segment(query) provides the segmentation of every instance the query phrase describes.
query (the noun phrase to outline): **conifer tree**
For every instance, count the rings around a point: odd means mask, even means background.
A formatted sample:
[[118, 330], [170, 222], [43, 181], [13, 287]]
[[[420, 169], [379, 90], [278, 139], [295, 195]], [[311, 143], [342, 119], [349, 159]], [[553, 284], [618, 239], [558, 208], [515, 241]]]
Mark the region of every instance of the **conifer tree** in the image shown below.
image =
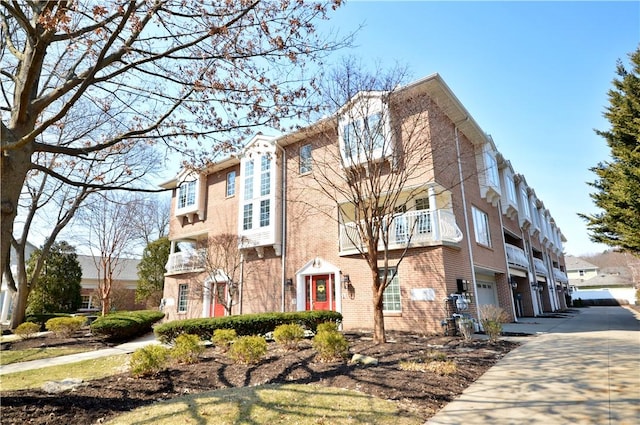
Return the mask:
[[597, 176], [596, 180], [589, 185], [597, 190], [590, 195], [594, 202], [602, 211], [592, 215], [579, 214], [587, 221], [591, 240], [612, 246], [640, 257], [640, 46], [636, 51], [629, 55], [631, 66], [629, 70], [618, 60], [616, 73], [618, 77], [613, 80], [613, 87], [608, 94], [610, 103], [604, 115], [611, 124], [609, 131], [596, 130], [596, 133], [605, 139], [611, 150], [611, 159], [600, 163], [591, 169]]

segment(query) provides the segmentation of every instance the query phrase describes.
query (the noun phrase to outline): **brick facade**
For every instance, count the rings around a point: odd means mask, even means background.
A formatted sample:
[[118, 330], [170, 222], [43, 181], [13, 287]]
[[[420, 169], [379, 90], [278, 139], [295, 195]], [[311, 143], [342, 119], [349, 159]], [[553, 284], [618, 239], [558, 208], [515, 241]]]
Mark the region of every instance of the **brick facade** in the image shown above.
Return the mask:
[[[417, 171], [404, 184], [422, 197], [429, 197], [433, 230], [450, 215], [454, 223], [448, 222], [447, 232], [454, 226], [461, 232], [461, 239], [443, 237], [427, 243], [416, 243], [406, 250], [399, 246], [389, 251], [389, 267], [397, 267], [400, 308], [385, 314], [385, 328], [426, 333], [441, 333], [443, 320], [449, 317], [447, 297], [459, 291], [457, 280], [467, 281], [470, 303], [465, 313], [477, 318], [479, 302], [500, 305], [512, 321], [521, 315], [529, 316], [566, 307], [561, 301], [554, 304], [550, 288], [535, 305], [533, 256], [519, 270], [506, 253], [505, 242], [523, 251], [522, 257], [538, 255], [563, 271], [562, 236], [556, 227], [543, 244], [540, 237], [521, 225], [518, 215], [506, 216], [502, 207], [505, 189], [491, 183], [488, 168], [498, 153], [492, 141], [476, 124], [439, 76], [435, 75], [401, 89], [391, 102], [391, 114], [399, 124], [395, 137], [398, 145], [408, 140], [410, 128], [404, 124], [422, 111], [427, 121], [417, 137], [423, 138], [426, 154], [415, 164], [390, 159], [387, 172], [392, 173], [395, 166], [412, 167]], [[251, 241], [251, 247], [243, 249], [243, 271], [238, 299], [232, 310], [233, 314], [273, 311], [295, 311], [322, 301], [309, 293], [310, 284], [321, 285], [323, 299], [344, 315], [344, 329], [369, 329], [373, 327], [372, 274], [365, 260], [356, 252], [349, 252], [340, 233], [346, 231], [335, 202], [323, 192], [315, 173], [331, 174], [344, 172], [336, 158], [340, 137], [335, 125], [325, 121], [308, 128], [270, 141], [260, 136], [257, 143], [275, 146], [265, 161], [272, 161], [271, 173], [277, 173], [269, 204], [273, 229], [283, 224], [284, 232], [264, 245]], [[246, 199], [240, 199], [240, 186], [247, 183], [240, 174], [242, 158], [228, 158], [196, 176], [204, 199], [197, 198], [205, 210], [179, 215], [172, 213], [170, 235], [173, 245], [172, 254], [184, 262], [186, 254], [178, 253], [179, 243], [189, 241], [195, 250], [213, 235], [242, 233], [248, 210], [242, 215]], [[207, 295], [206, 276], [198, 269], [169, 269], [165, 280], [164, 310], [169, 320], [213, 315], [202, 306]], [[174, 189], [172, 211], [176, 211], [180, 183], [191, 177], [186, 173], [164, 185]], [[301, 151], [307, 144], [312, 146], [313, 170], [301, 169]], [[424, 111], [406, 109], [399, 113], [401, 104], [417, 97]], [[236, 175], [234, 196], [227, 196], [227, 174], [233, 170]], [[478, 231], [475, 210], [486, 216], [486, 229]], [[245, 162], [254, 148], [249, 143]], [[487, 233], [489, 242], [485, 244], [482, 231]], [[341, 282], [347, 274], [349, 285]], [[547, 279], [551, 282], [553, 278], [551, 270]]]

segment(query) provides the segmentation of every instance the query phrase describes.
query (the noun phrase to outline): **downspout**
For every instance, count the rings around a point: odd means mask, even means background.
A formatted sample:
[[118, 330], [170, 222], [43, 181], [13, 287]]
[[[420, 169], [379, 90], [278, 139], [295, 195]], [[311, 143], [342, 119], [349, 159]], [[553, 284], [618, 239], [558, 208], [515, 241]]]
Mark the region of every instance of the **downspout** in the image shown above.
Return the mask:
[[239, 293], [239, 310], [238, 315], [242, 315], [243, 300], [243, 296], [244, 274], [244, 253], [242, 250], [240, 253], [240, 272]]
[[286, 162], [287, 158], [285, 149], [283, 148], [276, 142], [275, 146], [281, 150], [282, 154], [282, 172], [281, 195], [281, 208], [282, 212], [281, 217], [281, 311], [285, 313], [285, 299], [286, 277], [286, 186], [287, 188], [286, 179], [287, 176], [286, 171]]
[[[474, 262], [473, 254], [470, 236], [470, 231], [464, 183], [464, 178], [462, 168], [459, 141], [459, 133], [458, 126], [456, 123], [455, 130], [455, 138], [457, 158], [461, 192], [462, 194], [462, 200], [466, 235], [470, 264], [474, 298], [476, 303], [476, 311], [478, 320], [481, 320], [478, 304], [478, 298], [476, 280]], [[466, 119], [462, 122], [466, 121], [470, 118], [466, 116]]]
[[504, 235], [504, 230], [502, 214], [501, 199], [498, 202], [498, 209], [500, 221], [501, 230], [502, 244], [504, 252], [506, 264], [507, 276], [507, 284], [511, 292], [510, 293], [512, 312], [514, 318], [514, 322], [518, 322], [518, 319], [515, 307], [514, 290], [511, 286], [511, 277], [506, 248], [506, 241]]

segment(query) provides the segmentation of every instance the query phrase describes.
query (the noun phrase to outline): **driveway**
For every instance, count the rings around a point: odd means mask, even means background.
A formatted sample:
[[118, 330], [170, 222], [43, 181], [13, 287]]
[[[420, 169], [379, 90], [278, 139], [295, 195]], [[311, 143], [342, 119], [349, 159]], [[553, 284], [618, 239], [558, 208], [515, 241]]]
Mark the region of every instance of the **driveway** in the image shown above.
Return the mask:
[[428, 421], [425, 425], [508, 425], [541, 424], [548, 425], [585, 424], [640, 425], [640, 315], [626, 307], [589, 307], [563, 318], [523, 318], [520, 323], [506, 325], [506, 331], [533, 333], [538, 336], [518, 338], [526, 343], [507, 355], [461, 395]]

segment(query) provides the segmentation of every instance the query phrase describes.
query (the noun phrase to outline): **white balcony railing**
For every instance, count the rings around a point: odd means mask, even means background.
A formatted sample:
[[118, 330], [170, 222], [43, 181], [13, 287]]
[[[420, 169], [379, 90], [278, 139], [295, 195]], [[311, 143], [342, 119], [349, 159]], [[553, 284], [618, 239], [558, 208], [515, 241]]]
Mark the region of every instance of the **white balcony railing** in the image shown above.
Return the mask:
[[546, 276], [548, 276], [548, 271], [546, 266], [543, 261], [543, 260], [536, 258], [534, 258], [534, 268], [537, 275]]
[[204, 262], [206, 253], [206, 249], [195, 249], [197, 250], [182, 252], [170, 253], [168, 261], [165, 267], [167, 271], [167, 274], [171, 274], [192, 272], [200, 270], [204, 267]]
[[[455, 221], [455, 216], [450, 211], [442, 210], [431, 211], [419, 210], [397, 215], [391, 221], [388, 228], [389, 239], [388, 244], [389, 249], [397, 249], [405, 247], [408, 243], [412, 246], [423, 246], [439, 244], [444, 242], [457, 243], [461, 241], [463, 237], [462, 233]], [[345, 255], [353, 254], [365, 249], [360, 239], [356, 223], [350, 222], [340, 225], [340, 254]], [[384, 249], [383, 241], [379, 241], [378, 249]], [[383, 225], [387, 230], [387, 220], [383, 220]]]
[[516, 246], [509, 244], [505, 244], [507, 256], [507, 261], [510, 265], [522, 268], [528, 270], [529, 268], [529, 262], [525, 253], [522, 249]]
[[554, 279], [558, 282], [563, 283], [568, 283], [568, 279], [567, 275], [563, 271], [558, 268], [554, 267], [553, 270]]

